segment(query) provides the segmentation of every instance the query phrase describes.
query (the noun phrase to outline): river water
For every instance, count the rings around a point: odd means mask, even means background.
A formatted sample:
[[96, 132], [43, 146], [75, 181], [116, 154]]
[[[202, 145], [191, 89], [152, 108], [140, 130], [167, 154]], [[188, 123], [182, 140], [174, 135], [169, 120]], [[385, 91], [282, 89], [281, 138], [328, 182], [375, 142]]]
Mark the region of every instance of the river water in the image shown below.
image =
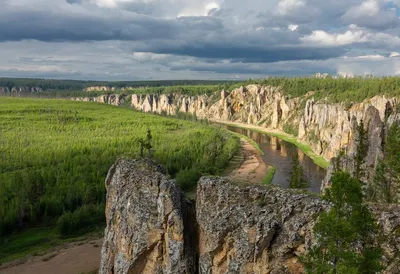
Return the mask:
[[289, 180], [291, 175], [292, 165], [292, 159], [295, 154], [298, 153], [301, 165], [304, 173], [304, 177], [309, 183], [310, 186], [308, 190], [315, 193], [319, 193], [322, 181], [326, 174], [326, 170], [315, 164], [311, 158], [304, 154], [302, 150], [297, 147], [293, 144], [276, 137], [249, 130], [223, 125], [222, 127], [234, 132], [247, 136], [256, 142], [264, 153], [261, 157], [266, 164], [276, 168], [276, 172], [272, 182], [272, 184], [277, 184], [284, 188], [289, 188]]

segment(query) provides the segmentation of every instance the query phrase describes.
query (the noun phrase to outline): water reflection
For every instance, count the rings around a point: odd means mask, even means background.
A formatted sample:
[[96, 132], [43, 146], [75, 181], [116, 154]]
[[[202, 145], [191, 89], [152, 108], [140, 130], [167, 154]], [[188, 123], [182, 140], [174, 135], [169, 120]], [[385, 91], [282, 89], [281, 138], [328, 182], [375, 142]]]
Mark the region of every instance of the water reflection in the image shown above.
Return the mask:
[[250, 130], [227, 126], [223, 126], [230, 130], [247, 136], [259, 144], [260, 148], [264, 152], [264, 156], [262, 156], [263, 161], [268, 165], [274, 166], [276, 169], [276, 173], [272, 182], [273, 184], [277, 184], [285, 188], [289, 188], [289, 181], [292, 168], [292, 157], [297, 153], [298, 153], [301, 165], [302, 165], [305, 179], [310, 183], [309, 191], [319, 193], [321, 184], [326, 174], [326, 170], [315, 164], [311, 158], [310, 158], [302, 151], [294, 145], [279, 138], [260, 133]]

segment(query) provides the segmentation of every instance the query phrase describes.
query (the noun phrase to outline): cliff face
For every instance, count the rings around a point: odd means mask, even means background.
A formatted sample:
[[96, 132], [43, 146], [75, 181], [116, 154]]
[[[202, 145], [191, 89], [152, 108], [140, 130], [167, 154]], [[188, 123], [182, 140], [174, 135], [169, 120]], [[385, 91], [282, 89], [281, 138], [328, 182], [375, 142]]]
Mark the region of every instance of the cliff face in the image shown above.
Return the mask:
[[110, 170], [106, 180], [107, 196], [106, 212], [107, 226], [102, 251], [102, 259], [99, 273], [195, 273], [195, 251], [190, 243], [195, 235], [189, 235], [190, 231], [188, 222], [190, 215], [190, 204], [184, 197], [174, 181], [165, 176], [160, 167], [151, 162], [119, 160]]
[[[394, 98], [387, 98], [383, 96], [377, 96], [354, 105], [348, 109], [341, 104], [329, 104], [322, 101], [316, 102], [313, 98], [313, 91], [302, 97], [292, 99], [284, 95], [280, 87], [249, 85], [229, 92], [225, 91], [209, 96], [205, 95], [199, 96], [186, 96], [178, 94], [144, 95], [134, 94], [128, 97], [117, 95], [104, 95], [94, 98], [74, 98], [74, 100], [94, 101], [108, 104], [117, 105], [130, 101], [132, 108], [142, 111], [168, 115], [174, 115], [179, 112], [195, 115], [201, 119], [236, 122], [260, 126], [268, 129], [279, 130], [296, 135], [301, 142], [308, 143], [316, 153], [329, 160], [335, 157], [343, 150], [348, 157], [348, 161], [342, 162], [342, 167], [350, 172], [354, 171], [353, 158], [355, 154], [357, 135], [357, 126], [363, 118], [369, 134], [369, 149], [365, 167], [367, 171], [364, 180], [368, 181], [372, 178], [378, 158], [382, 156], [383, 145], [388, 126], [392, 123], [400, 121], [400, 115], [396, 113], [396, 106], [400, 103]], [[328, 184], [334, 166], [331, 166], [324, 186]]]
[[237, 187], [220, 178], [203, 178], [198, 182], [196, 211], [199, 228], [199, 269], [200, 273], [302, 273], [302, 266], [298, 260], [298, 256], [302, 255], [312, 240], [312, 226], [319, 212], [327, 208], [326, 204], [319, 199], [305, 194], [299, 194], [278, 188], [268, 187]]
[[39, 87], [27, 87], [21, 86], [23, 87], [12, 87], [11, 89], [7, 87], [0, 87], [0, 95], [18, 95], [26, 93], [30, 93], [41, 92], [43, 91], [43, 89]]
[[199, 118], [204, 119], [231, 121], [261, 126], [270, 129], [277, 129], [296, 134], [301, 141], [309, 143], [315, 152], [329, 159], [338, 155], [341, 149], [349, 150], [355, 133], [357, 124], [362, 119], [367, 120], [371, 108], [380, 115], [376, 116], [383, 122], [390, 117], [394, 118], [395, 114], [396, 99], [379, 96], [354, 105], [349, 110], [340, 104], [328, 104], [321, 102], [315, 102], [311, 93], [302, 98], [291, 99], [283, 94], [279, 87], [251, 85], [236, 89], [230, 92], [222, 91], [220, 96], [216, 97], [203, 96], [191, 97], [176, 94], [168, 95], [132, 95], [131, 104], [133, 108], [146, 112], [164, 113], [168, 115], [174, 115], [178, 111], [195, 115]]
[[98, 91], [103, 91], [107, 92], [111, 91], [115, 91], [116, 89], [115, 87], [101, 86], [92, 86], [88, 87], [82, 90], [85, 92]]
[[[106, 214], [107, 220], [101, 259], [100, 273], [221, 273], [304, 273], [298, 257], [303, 254], [314, 243], [312, 228], [320, 211], [329, 210], [329, 205], [317, 197], [275, 187], [249, 186], [238, 186], [223, 178], [212, 178], [204, 177], [198, 182], [196, 208], [183, 197], [175, 182], [164, 175], [162, 168], [147, 160], [119, 160], [110, 170], [106, 180], [107, 194]], [[385, 273], [399, 273], [400, 269], [399, 255], [400, 207], [396, 205], [392, 206], [372, 205], [371, 208], [380, 226], [380, 234], [375, 237], [384, 251], [383, 262], [387, 268]]]
[[125, 97], [117, 94], [111, 94], [109, 95], [103, 95], [96, 97], [82, 97], [72, 98], [72, 100], [77, 101], [90, 102], [94, 102], [107, 104], [117, 106], [119, 106], [125, 102]]

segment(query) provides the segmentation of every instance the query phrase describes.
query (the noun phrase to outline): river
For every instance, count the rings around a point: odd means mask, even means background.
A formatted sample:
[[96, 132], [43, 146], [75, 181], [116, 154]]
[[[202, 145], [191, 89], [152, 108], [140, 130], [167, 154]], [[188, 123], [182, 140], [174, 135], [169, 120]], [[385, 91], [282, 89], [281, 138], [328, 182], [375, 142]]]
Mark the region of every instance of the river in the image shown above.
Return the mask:
[[316, 193], [320, 193], [321, 184], [326, 174], [326, 170], [323, 168], [315, 164], [312, 159], [307, 156], [304, 152], [293, 144], [285, 141], [279, 138], [253, 131], [230, 126], [222, 125], [222, 126], [231, 131], [247, 136], [256, 142], [257, 142], [264, 154], [261, 158], [268, 166], [272, 166], [276, 168], [276, 172], [272, 182], [272, 184], [279, 185], [284, 188], [289, 188], [289, 180], [291, 175], [292, 165], [292, 159], [295, 154], [298, 153], [301, 165], [304, 173], [304, 177], [309, 183], [309, 191]]

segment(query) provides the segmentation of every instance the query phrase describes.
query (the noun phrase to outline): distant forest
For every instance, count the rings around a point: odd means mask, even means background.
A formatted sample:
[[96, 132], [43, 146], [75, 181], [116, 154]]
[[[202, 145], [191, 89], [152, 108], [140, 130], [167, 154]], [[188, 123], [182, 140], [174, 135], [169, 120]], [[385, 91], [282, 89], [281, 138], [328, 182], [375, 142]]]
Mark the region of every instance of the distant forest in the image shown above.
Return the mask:
[[193, 85], [215, 85], [229, 83], [233, 83], [233, 81], [217, 80], [170, 80], [148, 81], [117, 81], [113, 82], [107, 81], [92, 81], [70, 80], [61, 80], [41, 79], [19, 78], [0, 78], [0, 87], [6, 87], [10, 89], [14, 87], [38, 87], [44, 90], [62, 90], [75, 91], [82, 90], [88, 87], [95, 86], [102, 86], [119, 88], [126, 87], [153, 87], [170, 86]]
[[[84, 88], [98, 86], [113, 88], [114, 86], [115, 90], [103, 91], [89, 91], [84, 93], [84, 96], [91, 97], [109, 93], [122, 94], [164, 94], [179, 93], [192, 96], [206, 94], [210, 95], [218, 91], [225, 90], [230, 91], [241, 86], [245, 86], [251, 84], [258, 84], [268, 86], [278, 86], [282, 87], [282, 92], [291, 98], [300, 97], [308, 97], [312, 96], [317, 100], [324, 100], [329, 103], [345, 103], [351, 105], [351, 103], [359, 102], [377, 95], [385, 95], [393, 97], [400, 97], [400, 77], [373, 77], [337, 78], [329, 77], [325, 78], [305, 77], [269, 77], [264, 79], [241, 81], [234, 81], [182, 80], [150, 81], [130, 81], [112, 82], [90, 81], [64, 80], [26, 79], [0, 78], [0, 95], [9, 95], [29, 97], [50, 97], [54, 98], [67, 97], [82, 97]], [[31, 91], [14, 94], [7, 93], [1, 90], [2, 87], [6, 87], [10, 90], [14, 87], [40, 88], [43, 91]]]

